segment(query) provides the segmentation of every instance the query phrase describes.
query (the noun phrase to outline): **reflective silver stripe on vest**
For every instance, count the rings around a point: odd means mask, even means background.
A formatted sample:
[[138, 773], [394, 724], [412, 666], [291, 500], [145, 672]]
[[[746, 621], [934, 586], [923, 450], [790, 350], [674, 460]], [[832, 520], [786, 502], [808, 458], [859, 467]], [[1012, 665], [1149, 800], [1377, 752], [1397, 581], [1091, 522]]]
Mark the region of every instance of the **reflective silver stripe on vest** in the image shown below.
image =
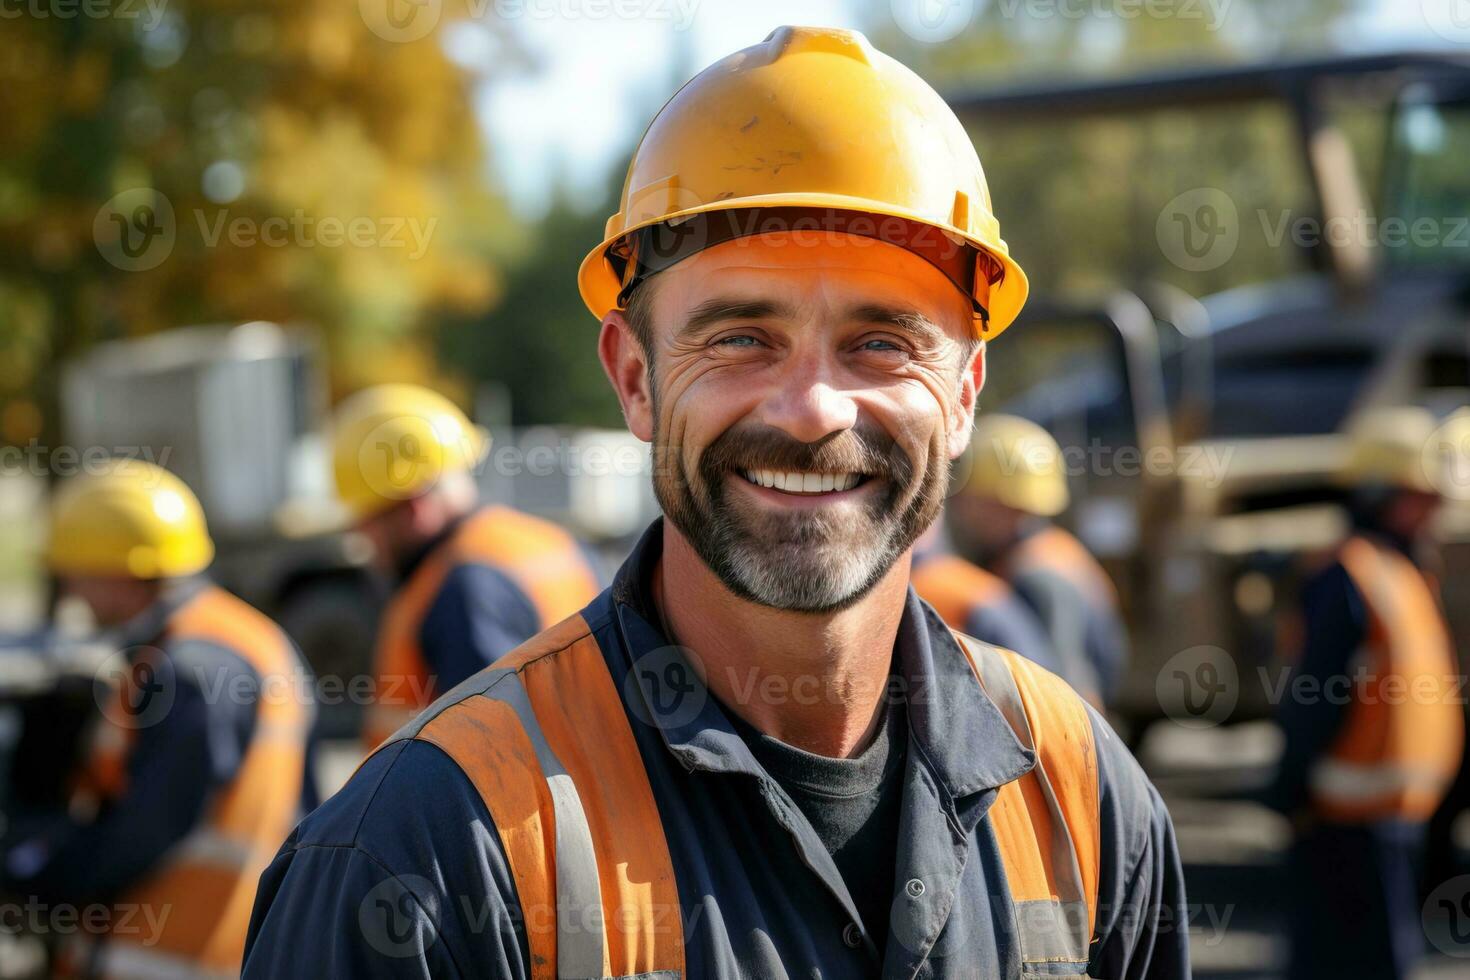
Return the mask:
[[557, 976], [563, 980], [579, 980], [603, 976], [604, 923], [597, 862], [588, 822], [573, 781], [546, 742], [517, 671], [508, 667], [478, 672], [438, 698], [427, 710], [397, 731], [387, 742], [414, 737], [445, 707], [478, 695], [507, 704], [516, 714], [537, 755], [538, 762], [547, 781], [553, 805], [555, 829], [557, 952]]
[[229, 972], [210, 972], [192, 959], [113, 938], [101, 944], [91, 964], [96, 976], [110, 980], [229, 980], [239, 975]]
[[1433, 793], [1442, 791], [1450, 780], [1452, 773], [1421, 767], [1413, 767], [1385, 763], [1375, 764], [1354, 764], [1331, 758], [1318, 761], [1310, 773], [1309, 784], [1314, 793], [1327, 800], [1346, 805], [1365, 804], [1406, 793]]
[[573, 781], [546, 742], [518, 674], [512, 672], [484, 692], [484, 696], [505, 704], [515, 711], [535, 751], [550, 791], [554, 809], [557, 900], [557, 976], [563, 980], [582, 980], [603, 975], [604, 927], [597, 861], [588, 822]]
[[[1052, 961], [1083, 963], [1087, 962], [1091, 938], [1086, 893], [1076, 852], [1061, 806], [1039, 757], [1034, 771], [1051, 814], [1052, 838], [1049, 845], [1058, 896], [1054, 900], [1015, 902], [1019, 942], [1023, 961]], [[1021, 696], [1013, 675], [1000, 654], [993, 648], [957, 632], [956, 636], [969, 652], [985, 692], [1000, 710], [1023, 747], [1035, 753], [1035, 744]]]

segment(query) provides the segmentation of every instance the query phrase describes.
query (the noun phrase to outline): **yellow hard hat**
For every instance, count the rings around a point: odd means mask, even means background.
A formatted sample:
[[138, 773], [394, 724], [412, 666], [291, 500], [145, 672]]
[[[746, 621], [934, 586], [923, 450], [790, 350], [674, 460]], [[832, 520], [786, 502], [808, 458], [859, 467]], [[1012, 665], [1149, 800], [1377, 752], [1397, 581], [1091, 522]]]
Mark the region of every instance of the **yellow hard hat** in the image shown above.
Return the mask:
[[[993, 339], [1016, 318], [1028, 293], [1027, 278], [1001, 238], [983, 169], [964, 127], [944, 100], [911, 70], [876, 49], [857, 31], [781, 26], [761, 43], [724, 58], [685, 84], [654, 118], [633, 155], [617, 212], [607, 222], [604, 241], [589, 253], [578, 272], [581, 296], [597, 318], [622, 305], [624, 289], [639, 275], [638, 231], [659, 226], [687, 227], [690, 218], [747, 209], [820, 209], [827, 214], [857, 214], [902, 219], [922, 230], [923, 237], [968, 260], [967, 288], [977, 308], [976, 335]], [[882, 232], [866, 236], [894, 240]], [[740, 233], [725, 231], [718, 241]]]
[[1048, 517], [1061, 513], [1069, 503], [1064, 462], [1059, 444], [1043, 427], [1027, 419], [1009, 415], [987, 414], [978, 419], [973, 433], [969, 460], [970, 468], [964, 489], [968, 493], [989, 498], [1026, 513]]
[[59, 490], [51, 510], [47, 562], [52, 571], [62, 574], [114, 575], [150, 580], [188, 575], [204, 570], [213, 559], [214, 549], [199, 500], [181, 479], [159, 466], [135, 460], [109, 460], [102, 469], [72, 477]]
[[1350, 423], [1348, 430], [1349, 447], [1346, 460], [1339, 474], [1340, 482], [1349, 485], [1380, 484], [1426, 493], [1443, 494], [1447, 477], [1451, 475], [1447, 465], [1451, 461], [1439, 450], [1451, 441], [1446, 434], [1470, 422], [1470, 415], [1455, 414], [1441, 427], [1428, 409], [1411, 406], [1392, 406], [1371, 409], [1361, 414]]
[[482, 459], [489, 445], [488, 432], [470, 422], [466, 415], [447, 398], [426, 388], [405, 384], [386, 384], [358, 391], [339, 406], [334, 421], [334, 475], [339, 496], [358, 520], [381, 511], [396, 502], [415, 497], [431, 488], [447, 473], [467, 471]]

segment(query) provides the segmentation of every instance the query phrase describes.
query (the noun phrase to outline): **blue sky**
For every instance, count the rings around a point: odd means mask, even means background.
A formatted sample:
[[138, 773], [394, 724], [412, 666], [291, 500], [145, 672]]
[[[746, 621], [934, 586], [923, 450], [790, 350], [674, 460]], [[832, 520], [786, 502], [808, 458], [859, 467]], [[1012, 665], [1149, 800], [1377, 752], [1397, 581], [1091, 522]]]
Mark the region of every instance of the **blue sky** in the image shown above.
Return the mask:
[[[607, 175], [681, 77], [681, 66], [691, 72], [733, 51], [756, 42], [780, 24], [801, 23], [862, 28], [889, 19], [904, 5], [931, 14], [959, 5], [970, 11], [995, 0], [712, 0], [525, 0], [523, 12], [511, 25], [536, 62], [534, 69], [499, 75], [481, 88], [477, 112], [496, 152], [495, 167], [519, 212], [532, 217], [543, 210], [558, 180], [588, 199], [598, 194]], [[1323, 42], [1350, 49], [1409, 46], [1470, 45], [1470, 0], [1374, 0], [1365, 11]], [[495, 45], [481, 25], [470, 22], [445, 37], [451, 54], [467, 66], [494, 63]], [[1233, 0], [1196, 0], [1229, 17]], [[1120, 3], [1124, 0], [1048, 0], [1080, 7], [1088, 3]]]

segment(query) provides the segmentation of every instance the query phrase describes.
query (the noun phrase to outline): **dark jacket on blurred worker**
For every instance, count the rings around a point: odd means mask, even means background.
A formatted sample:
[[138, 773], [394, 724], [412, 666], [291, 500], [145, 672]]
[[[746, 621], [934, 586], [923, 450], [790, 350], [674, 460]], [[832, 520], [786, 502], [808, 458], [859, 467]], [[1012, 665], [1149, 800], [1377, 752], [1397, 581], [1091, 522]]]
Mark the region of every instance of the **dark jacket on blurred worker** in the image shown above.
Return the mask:
[[1094, 704], [1107, 704], [1116, 694], [1127, 666], [1128, 645], [1113, 584], [1099, 563], [1075, 537], [1051, 521], [1068, 507], [1070, 499], [1062, 450], [1055, 438], [1037, 423], [1015, 416], [988, 414], [978, 418], [961, 492], [948, 503], [949, 526], [961, 553], [1007, 581], [1043, 624], [1061, 675]]
[[1044, 628], [1031, 609], [1004, 580], [990, 572], [959, 557], [936, 550], [916, 551], [913, 561], [912, 584], [918, 595], [932, 606], [949, 627], [990, 644], [1019, 653], [1048, 670], [1061, 673]]
[[[1458, 769], [1463, 747], [1462, 681], [1434, 581], [1414, 563], [1414, 541], [1379, 522], [1379, 513], [1395, 493], [1431, 494], [1428, 486], [1384, 490], [1371, 508], [1357, 507], [1354, 530], [1328, 565], [1303, 585], [1304, 648], [1284, 694], [1279, 717], [1287, 740], [1271, 799], [1297, 826], [1291, 878], [1298, 891], [1292, 923], [1292, 977], [1407, 977], [1423, 948], [1417, 884], [1426, 826]], [[1396, 430], [1391, 441], [1406, 442], [1411, 474], [1421, 466], [1418, 455], [1431, 422], [1396, 412], [1379, 422]]]
[[1011, 584], [1022, 600], [1029, 605], [1043, 625], [1060, 661], [1079, 660], [1078, 675], [1091, 677], [1093, 688], [1106, 704], [1116, 695], [1127, 664], [1127, 639], [1118, 608], [1117, 593], [1107, 573], [1076, 537], [1054, 524], [1039, 521], [1027, 526], [1011, 548], [996, 559], [990, 568]]
[[[825, 847], [662, 631], [651, 589], [660, 561], [661, 527], [655, 524], [607, 590], [587, 608], [464, 684], [374, 754], [340, 793], [300, 826], [262, 880], [245, 967], [247, 977], [306, 975], [523, 978], [563, 976], [1020, 976], [1023, 962], [1048, 975], [1179, 978], [1189, 976], [1183, 882], [1168, 815], [1151, 786], [1106, 723], [1053, 677], [1023, 659], [971, 641], [967, 649], [911, 591], [894, 655], [908, 717], [894, 894], [887, 922], [865, 923]], [[882, 950], [869, 935], [880, 925], [888, 935]]]
[[476, 508], [473, 470], [486, 458], [490, 440], [457, 406], [435, 391], [412, 385], [387, 383], [355, 393], [337, 409], [334, 421], [334, 475], [338, 492], [360, 530], [369, 537], [398, 576], [397, 587], [381, 618], [375, 663], [376, 684], [363, 729], [363, 741], [372, 748], [431, 702], [434, 697], [497, 659], [540, 630], [572, 614], [596, 594], [600, 584], [589, 558], [570, 534], [550, 523], [501, 507]]
[[575, 612], [599, 591], [598, 578], [579, 542], [558, 526], [505, 507], [487, 506], [458, 521], [404, 568], [401, 584], [387, 605], [380, 623], [375, 667], [377, 696], [369, 709], [363, 738], [372, 748], [429, 704], [433, 698], [496, 660], [538, 632]]
[[315, 802], [305, 760], [313, 713], [310, 678], [288, 637], [269, 619], [197, 574], [212, 554], [197, 502], [180, 481], [156, 468], [143, 472], [129, 468], [119, 473], [78, 477], [54, 508], [51, 567], [62, 576], [110, 574], [108, 553], [128, 559], [137, 578], [162, 581], [158, 599], [121, 627], [98, 694], [101, 709], [74, 779], [68, 813], [25, 814], [7, 834], [3, 870], [5, 891], [75, 908], [101, 902], [109, 908], [105, 927], [80, 929], [61, 951], [64, 972], [105, 977], [227, 976], [237, 971], [259, 875], [304, 810]]

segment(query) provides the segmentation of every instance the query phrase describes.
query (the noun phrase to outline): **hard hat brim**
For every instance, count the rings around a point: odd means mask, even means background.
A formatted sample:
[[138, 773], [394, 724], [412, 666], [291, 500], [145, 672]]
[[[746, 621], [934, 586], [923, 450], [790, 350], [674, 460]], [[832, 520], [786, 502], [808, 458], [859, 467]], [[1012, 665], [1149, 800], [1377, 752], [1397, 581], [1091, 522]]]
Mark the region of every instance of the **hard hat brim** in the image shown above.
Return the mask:
[[617, 307], [621, 284], [607, 260], [608, 250], [621, 239], [643, 228], [700, 214], [721, 211], [785, 207], [822, 208], [900, 218], [931, 226], [949, 235], [963, 240], [984, 252], [1000, 265], [1003, 275], [990, 286], [988, 309], [991, 317], [987, 323], [976, 317], [976, 336], [988, 341], [995, 338], [1013, 322], [1023, 306], [1029, 290], [1028, 280], [1023, 270], [1010, 256], [1003, 240], [992, 240], [971, 234], [947, 222], [874, 200], [835, 194], [807, 193], [783, 193], [735, 198], [684, 209], [624, 227], [621, 213], [610, 218], [605, 239], [584, 258], [578, 273], [579, 291], [589, 310], [600, 320]]

